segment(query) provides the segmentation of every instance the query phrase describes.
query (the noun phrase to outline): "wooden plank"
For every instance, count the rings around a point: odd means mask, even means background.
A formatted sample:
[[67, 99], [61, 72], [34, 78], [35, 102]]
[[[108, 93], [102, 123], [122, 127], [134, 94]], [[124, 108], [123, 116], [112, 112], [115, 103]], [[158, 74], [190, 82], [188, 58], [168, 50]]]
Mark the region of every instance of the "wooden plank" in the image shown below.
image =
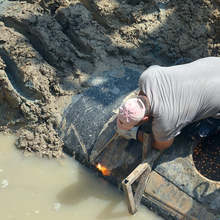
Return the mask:
[[149, 166], [148, 163], [144, 163], [140, 164], [130, 173], [128, 177], [127, 176], [123, 182], [129, 183], [128, 182], [130, 183], [128, 184], [133, 184], [134, 181], [138, 179], [136, 178], [139, 178], [148, 167]]
[[135, 191], [134, 200], [136, 207], [137, 210], [140, 204], [141, 200], [141, 199], [145, 190], [147, 183], [148, 177], [151, 171], [151, 169], [152, 168], [148, 167], [147, 168], [143, 173], [140, 178], [138, 185]]
[[[141, 201], [141, 199], [145, 190], [147, 182], [148, 177], [152, 169], [153, 164], [156, 159], [160, 156], [161, 152], [152, 148], [151, 145], [151, 135], [147, 134], [144, 134], [144, 141], [142, 155], [142, 159], [146, 158], [145, 159], [142, 163], [137, 166], [122, 182], [123, 189], [125, 193], [127, 202], [128, 204], [128, 209], [130, 214], [135, 214], [137, 211]], [[138, 185], [135, 191], [135, 195], [133, 195], [132, 189], [132, 185], [139, 177], [140, 179]]]
[[136, 207], [134, 200], [132, 189], [132, 188], [131, 184], [122, 183], [124, 193], [125, 193], [127, 203], [128, 207], [128, 210], [130, 214], [135, 214], [137, 210]]

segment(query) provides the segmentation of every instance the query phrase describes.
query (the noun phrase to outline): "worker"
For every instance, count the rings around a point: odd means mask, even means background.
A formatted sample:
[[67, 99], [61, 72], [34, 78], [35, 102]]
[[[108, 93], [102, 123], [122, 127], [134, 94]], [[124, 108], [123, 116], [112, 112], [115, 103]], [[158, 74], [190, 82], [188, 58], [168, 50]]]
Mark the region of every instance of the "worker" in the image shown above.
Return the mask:
[[130, 139], [136, 139], [143, 142], [143, 132], [139, 129], [141, 124], [148, 122], [151, 117], [152, 121], [152, 146], [159, 150], [164, 150], [171, 146], [176, 136], [180, 134], [183, 128], [192, 123], [208, 118], [216, 118], [218, 123], [218, 128], [219, 130], [220, 114], [220, 57], [207, 57], [196, 60], [190, 63], [166, 67], [155, 65], [149, 67], [142, 73], [139, 79], [139, 87], [140, 91], [137, 97], [129, 99], [120, 106], [118, 115], [117, 116], [117, 129], [119, 134], [125, 138]]

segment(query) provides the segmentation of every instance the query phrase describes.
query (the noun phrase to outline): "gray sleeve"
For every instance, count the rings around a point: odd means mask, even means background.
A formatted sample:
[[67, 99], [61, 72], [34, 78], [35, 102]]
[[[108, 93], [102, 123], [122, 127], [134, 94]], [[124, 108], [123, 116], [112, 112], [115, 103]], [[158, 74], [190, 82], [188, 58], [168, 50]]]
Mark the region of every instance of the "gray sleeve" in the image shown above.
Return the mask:
[[153, 134], [155, 139], [159, 141], [167, 141], [171, 139], [176, 137], [176, 136], [180, 134], [181, 130], [184, 126], [185, 125], [180, 124], [177, 128], [175, 125], [174, 120], [173, 122], [169, 120], [160, 118], [154, 118], [152, 124], [152, 128]]

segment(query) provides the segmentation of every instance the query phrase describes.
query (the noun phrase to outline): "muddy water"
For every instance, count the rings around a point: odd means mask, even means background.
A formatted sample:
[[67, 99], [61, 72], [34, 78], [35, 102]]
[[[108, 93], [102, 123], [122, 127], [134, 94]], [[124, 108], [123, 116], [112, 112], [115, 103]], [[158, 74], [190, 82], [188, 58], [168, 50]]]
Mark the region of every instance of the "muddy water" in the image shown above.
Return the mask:
[[83, 167], [78, 163], [69, 158], [63, 159], [62, 161], [48, 160], [30, 157], [24, 157], [22, 153], [15, 149], [14, 145], [15, 138], [11, 136], [6, 136], [0, 135], [0, 211], [1, 209], [0, 219], [33, 220], [37, 220], [41, 219], [46, 220], [70, 219], [91, 220], [95, 219], [98, 220], [106, 219], [111, 220], [123, 220], [131, 219], [140, 220], [144, 219], [152, 220], [161, 219], [146, 208], [142, 206], [139, 211], [134, 217], [128, 214], [126, 205], [122, 193], [88, 170]]

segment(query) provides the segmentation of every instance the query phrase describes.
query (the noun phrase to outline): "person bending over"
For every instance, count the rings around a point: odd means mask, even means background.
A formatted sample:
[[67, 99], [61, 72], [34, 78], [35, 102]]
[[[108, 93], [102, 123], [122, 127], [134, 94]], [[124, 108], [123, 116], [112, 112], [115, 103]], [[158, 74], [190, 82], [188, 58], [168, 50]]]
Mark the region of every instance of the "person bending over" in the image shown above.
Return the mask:
[[142, 73], [139, 79], [139, 87], [140, 91], [137, 97], [129, 99], [120, 106], [117, 118], [117, 130], [120, 135], [128, 139], [136, 139], [143, 142], [143, 132], [139, 129], [140, 125], [152, 118], [152, 135], [153, 137], [152, 146], [159, 150], [163, 150], [171, 146], [176, 136], [180, 133], [183, 128], [192, 123], [204, 119], [212, 117], [218, 119], [217, 121], [220, 122], [220, 57], [207, 57], [196, 60], [190, 63], [168, 67], [166, 67], [155, 65], [151, 66]]

